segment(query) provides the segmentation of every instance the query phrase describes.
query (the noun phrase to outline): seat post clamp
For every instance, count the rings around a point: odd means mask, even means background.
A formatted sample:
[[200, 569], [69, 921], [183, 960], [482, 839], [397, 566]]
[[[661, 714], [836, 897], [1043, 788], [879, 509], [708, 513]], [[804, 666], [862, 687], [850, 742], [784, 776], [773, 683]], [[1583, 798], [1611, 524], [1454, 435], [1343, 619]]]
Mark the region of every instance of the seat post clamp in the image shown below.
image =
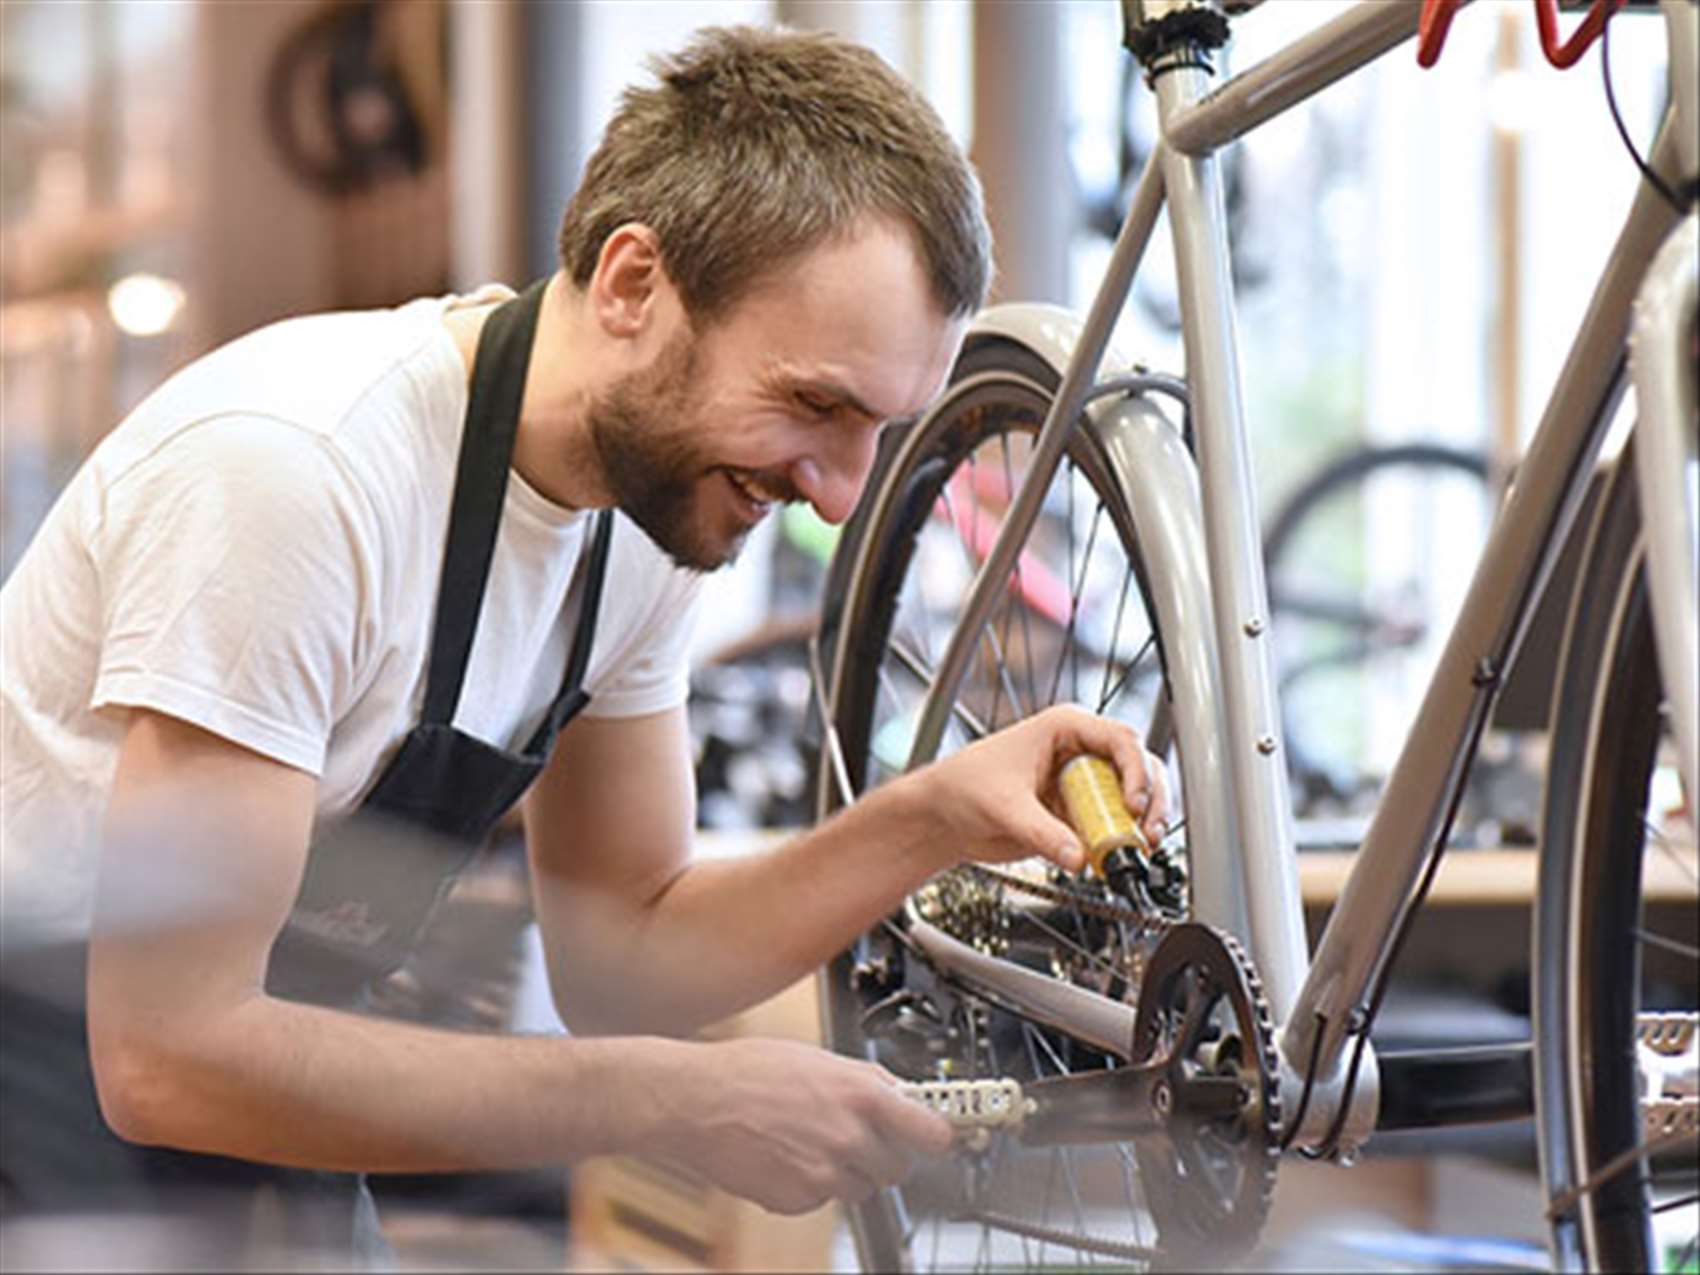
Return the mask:
[[1127, 25], [1124, 45], [1145, 70], [1147, 83], [1151, 83], [1162, 75], [1186, 66], [1209, 71], [1213, 69], [1209, 54], [1227, 44], [1229, 33], [1228, 18], [1218, 9], [1205, 3], [1172, 9], [1154, 17], [1144, 17]]

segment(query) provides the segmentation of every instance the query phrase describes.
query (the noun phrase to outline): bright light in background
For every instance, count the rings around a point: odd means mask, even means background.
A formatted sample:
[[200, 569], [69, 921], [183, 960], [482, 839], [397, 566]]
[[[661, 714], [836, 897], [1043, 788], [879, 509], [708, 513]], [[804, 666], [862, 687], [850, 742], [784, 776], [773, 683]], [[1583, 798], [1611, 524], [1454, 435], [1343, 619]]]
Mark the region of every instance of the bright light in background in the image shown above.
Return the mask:
[[175, 281], [151, 274], [137, 273], [118, 280], [108, 292], [108, 308], [113, 321], [120, 330], [132, 336], [153, 336], [164, 332], [172, 326], [183, 308], [185, 297], [184, 289]]

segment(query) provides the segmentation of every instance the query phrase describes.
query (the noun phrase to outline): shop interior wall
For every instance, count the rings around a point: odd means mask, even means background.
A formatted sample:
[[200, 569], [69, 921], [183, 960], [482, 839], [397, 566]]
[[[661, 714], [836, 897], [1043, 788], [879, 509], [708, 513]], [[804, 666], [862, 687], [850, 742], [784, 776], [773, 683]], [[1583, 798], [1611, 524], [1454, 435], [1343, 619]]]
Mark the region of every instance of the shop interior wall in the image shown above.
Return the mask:
[[[325, 156], [325, 120], [316, 116], [311, 32], [339, 7], [303, 0], [242, 4], [7, 0], [4, 21], [3, 180], [0, 184], [0, 472], [0, 574], [9, 569], [62, 482], [107, 428], [176, 365], [219, 342], [273, 318], [330, 307], [379, 304], [494, 278], [519, 283], [552, 267], [555, 221], [622, 84], [642, 73], [645, 58], [706, 23], [773, 20], [841, 30], [872, 45], [924, 88], [982, 168], [998, 241], [999, 293], [1085, 305], [1108, 248], [1085, 211], [1115, 180], [1122, 102], [1117, 5], [1100, 0], [970, 3], [966, 0], [647, 0], [379, 5], [373, 59], [394, 71], [420, 147], [414, 159], [381, 156], [352, 178], [303, 175]], [[1629, 182], [1609, 179], [1627, 163], [1610, 129], [1593, 71], [1560, 75], [1537, 64], [1520, 5], [1465, 13], [1437, 72], [1419, 73], [1403, 51], [1254, 137], [1235, 159], [1242, 202], [1242, 348], [1268, 508], [1334, 450], [1367, 440], [1430, 436], [1511, 459], [1527, 433]], [[703, 658], [802, 598], [783, 597], [770, 569], [785, 528], [776, 518], [751, 545], [698, 644]], [[1631, 130], [1648, 138], [1661, 103], [1654, 24], [1634, 18], [1617, 23], [1614, 54]], [[1119, 335], [1143, 360], [1182, 368], [1160, 245]], [[1240, 65], [1340, 5], [1269, 5], [1242, 25], [1230, 61]], [[1365, 525], [1368, 583], [1396, 575], [1416, 538], [1395, 519]], [[1392, 705], [1373, 731], [1392, 739], [1402, 704]], [[279, 68], [304, 44], [292, 77]]]

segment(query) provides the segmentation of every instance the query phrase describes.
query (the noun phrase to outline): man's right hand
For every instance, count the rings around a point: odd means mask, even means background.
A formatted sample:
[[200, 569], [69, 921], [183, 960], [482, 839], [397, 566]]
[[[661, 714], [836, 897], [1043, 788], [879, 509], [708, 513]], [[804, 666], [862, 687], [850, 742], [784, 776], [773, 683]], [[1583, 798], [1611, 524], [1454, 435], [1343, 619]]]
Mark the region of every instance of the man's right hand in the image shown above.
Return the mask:
[[833, 1199], [859, 1202], [906, 1177], [919, 1158], [945, 1154], [952, 1144], [952, 1129], [942, 1117], [900, 1094], [891, 1075], [876, 1064], [845, 1058], [789, 1040], [747, 1039], [691, 1047], [686, 1074], [653, 1095], [658, 1119], [655, 1135], [641, 1150], [684, 1168], [728, 1192], [785, 1215], [806, 1212]]

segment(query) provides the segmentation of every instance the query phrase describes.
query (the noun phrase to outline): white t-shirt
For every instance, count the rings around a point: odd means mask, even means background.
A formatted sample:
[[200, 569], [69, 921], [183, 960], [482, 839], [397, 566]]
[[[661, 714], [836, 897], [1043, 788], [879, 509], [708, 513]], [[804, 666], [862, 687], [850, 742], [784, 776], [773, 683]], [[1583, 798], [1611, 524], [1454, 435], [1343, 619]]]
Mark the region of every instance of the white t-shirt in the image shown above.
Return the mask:
[[[75, 939], [87, 936], [98, 833], [125, 720], [114, 708], [145, 707], [174, 716], [318, 777], [317, 818], [333, 818], [355, 810], [418, 718], [468, 387], [467, 371], [442, 319], [451, 307], [494, 299], [488, 291], [466, 298], [421, 299], [394, 310], [330, 314], [284, 321], [241, 338], [187, 367], [152, 394], [103, 441], [60, 497], [0, 595], [0, 942]], [[561, 509], [511, 471], [498, 541], [454, 725], [493, 744], [522, 749], [560, 687], [580, 593], [578, 568], [595, 516]], [[689, 632], [701, 578], [676, 567], [631, 522], [617, 518], [586, 685], [590, 716], [630, 716], [674, 707], [686, 699]]]

